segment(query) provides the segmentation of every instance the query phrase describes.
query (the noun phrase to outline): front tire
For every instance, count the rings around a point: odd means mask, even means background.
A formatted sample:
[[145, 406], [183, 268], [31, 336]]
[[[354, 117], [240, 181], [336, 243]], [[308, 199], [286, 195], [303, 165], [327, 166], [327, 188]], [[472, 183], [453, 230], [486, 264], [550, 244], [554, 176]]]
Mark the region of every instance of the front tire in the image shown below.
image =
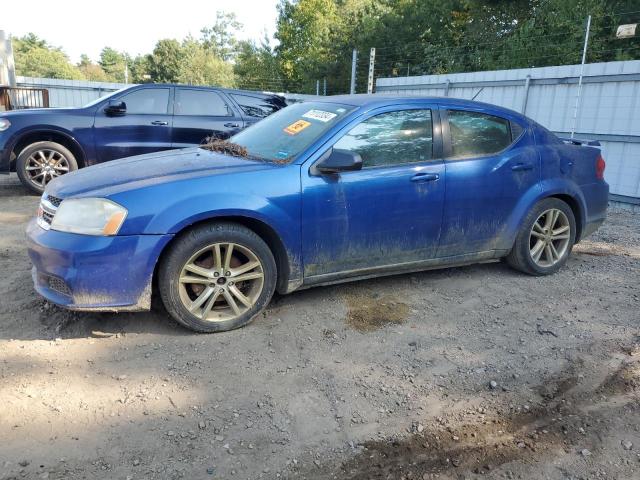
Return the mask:
[[558, 271], [566, 263], [576, 239], [576, 223], [572, 209], [562, 200], [555, 198], [547, 198], [537, 203], [527, 215], [522, 224], [518, 233], [513, 247], [506, 259], [510, 266], [525, 273], [538, 276], [552, 274]]
[[161, 297], [167, 310], [177, 322], [194, 331], [207, 333], [231, 330], [246, 325], [267, 306], [275, 290], [277, 273], [274, 257], [266, 243], [255, 233], [242, 225], [221, 222], [198, 226], [177, 239], [166, 256], [161, 261], [158, 278]]
[[62, 145], [54, 142], [44, 141], [40, 141], [32, 144], [26, 147], [18, 156], [16, 163], [16, 171], [22, 184], [33, 193], [42, 194], [50, 181], [59, 176], [78, 169], [77, 161], [71, 151]]

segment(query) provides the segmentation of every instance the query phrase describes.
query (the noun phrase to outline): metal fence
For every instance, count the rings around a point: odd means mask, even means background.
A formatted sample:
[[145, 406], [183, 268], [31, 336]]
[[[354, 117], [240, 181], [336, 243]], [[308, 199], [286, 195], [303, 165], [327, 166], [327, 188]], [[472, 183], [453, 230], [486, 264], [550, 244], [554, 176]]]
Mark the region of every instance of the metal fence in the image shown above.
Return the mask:
[[[558, 134], [568, 137], [574, 127], [574, 110], [577, 94], [580, 65], [563, 66], [436, 75], [381, 78], [376, 79], [375, 89], [377, 94], [444, 96], [477, 100], [506, 107], [523, 113]], [[640, 61], [620, 61], [585, 65], [582, 92], [575, 122], [575, 137], [579, 139], [592, 139], [601, 141], [604, 156], [607, 162], [606, 179], [611, 187], [612, 199], [640, 204]]]
[[37, 88], [15, 87], [0, 86], [0, 111], [34, 108], [45, 108], [49, 107], [49, 98], [47, 89]]
[[130, 85], [121, 83], [101, 82], [55, 79], [18, 76], [16, 79], [17, 86], [21, 87], [42, 88], [47, 89], [49, 93], [49, 105], [52, 107], [79, 107], [99, 98], [109, 93]]
[[[49, 105], [52, 107], [80, 107], [109, 93], [123, 88], [133, 86], [132, 84], [54, 79], [17, 76], [17, 85], [22, 87], [41, 88], [46, 88], [49, 92]], [[311, 95], [277, 91], [272, 93], [278, 94], [286, 98], [289, 103], [293, 103], [318, 97]]]

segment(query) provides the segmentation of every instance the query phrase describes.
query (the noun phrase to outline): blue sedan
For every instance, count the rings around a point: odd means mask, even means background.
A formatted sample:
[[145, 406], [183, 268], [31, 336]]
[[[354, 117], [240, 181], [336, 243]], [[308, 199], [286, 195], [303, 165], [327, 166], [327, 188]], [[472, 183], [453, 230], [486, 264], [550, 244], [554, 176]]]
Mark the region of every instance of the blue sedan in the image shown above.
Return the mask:
[[574, 244], [595, 231], [605, 220], [609, 189], [604, 179], [605, 163], [598, 148], [579, 142], [565, 142], [533, 121], [513, 111], [477, 102], [450, 99], [385, 97], [377, 96], [340, 96], [289, 106], [227, 140], [202, 147], [132, 157], [79, 170], [51, 181], [42, 197], [38, 214], [28, 227], [28, 247], [36, 290], [53, 303], [75, 310], [130, 311], [150, 309], [152, 295], [158, 294], [172, 317], [188, 328], [202, 332], [224, 331], [245, 325], [267, 306], [275, 290], [283, 294], [307, 287], [392, 274], [505, 259], [512, 267], [531, 275], [551, 275], [565, 264]]

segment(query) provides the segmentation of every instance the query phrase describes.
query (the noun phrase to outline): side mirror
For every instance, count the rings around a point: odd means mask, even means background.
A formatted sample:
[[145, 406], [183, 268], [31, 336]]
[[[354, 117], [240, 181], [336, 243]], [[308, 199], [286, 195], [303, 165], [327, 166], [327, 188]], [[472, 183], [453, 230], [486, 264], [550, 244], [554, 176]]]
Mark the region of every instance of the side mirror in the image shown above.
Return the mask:
[[362, 169], [362, 159], [359, 154], [348, 150], [333, 149], [323, 157], [315, 166], [317, 171], [323, 174], [330, 174], [348, 171], [354, 171]]
[[121, 116], [126, 114], [126, 103], [122, 101], [109, 101], [107, 105], [104, 109], [105, 114], [111, 116]]

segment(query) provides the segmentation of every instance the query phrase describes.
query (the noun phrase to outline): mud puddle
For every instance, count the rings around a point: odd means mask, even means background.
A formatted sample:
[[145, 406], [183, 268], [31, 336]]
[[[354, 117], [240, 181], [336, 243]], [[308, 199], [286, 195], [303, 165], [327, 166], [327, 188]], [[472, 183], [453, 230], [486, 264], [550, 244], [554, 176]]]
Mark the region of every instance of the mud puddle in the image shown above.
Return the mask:
[[565, 453], [581, 454], [577, 445], [596, 445], [603, 431], [585, 432], [582, 426], [588, 418], [588, 424], [600, 424], [602, 419], [620, 412], [612, 411], [611, 396], [621, 400], [619, 406], [637, 401], [637, 393], [640, 388], [640, 363], [625, 362], [599, 384], [585, 390], [583, 376], [573, 367], [550, 379], [535, 389], [540, 397], [535, 404], [503, 413], [488, 413], [482, 408], [465, 412], [463, 421], [450, 421], [439, 418], [424, 425], [414, 422], [410, 429], [411, 434], [367, 442], [362, 445], [360, 453], [343, 464], [337, 477], [344, 480], [462, 478], [467, 474], [486, 474], [510, 462], [533, 462], [546, 455], [555, 456]]
[[344, 299], [347, 303], [348, 311], [346, 321], [349, 326], [358, 331], [363, 332], [370, 332], [384, 327], [388, 325], [401, 324], [405, 321], [409, 314], [410, 310], [408, 305], [398, 301], [394, 296], [386, 295], [377, 297], [358, 294], [349, 293], [344, 295]]

